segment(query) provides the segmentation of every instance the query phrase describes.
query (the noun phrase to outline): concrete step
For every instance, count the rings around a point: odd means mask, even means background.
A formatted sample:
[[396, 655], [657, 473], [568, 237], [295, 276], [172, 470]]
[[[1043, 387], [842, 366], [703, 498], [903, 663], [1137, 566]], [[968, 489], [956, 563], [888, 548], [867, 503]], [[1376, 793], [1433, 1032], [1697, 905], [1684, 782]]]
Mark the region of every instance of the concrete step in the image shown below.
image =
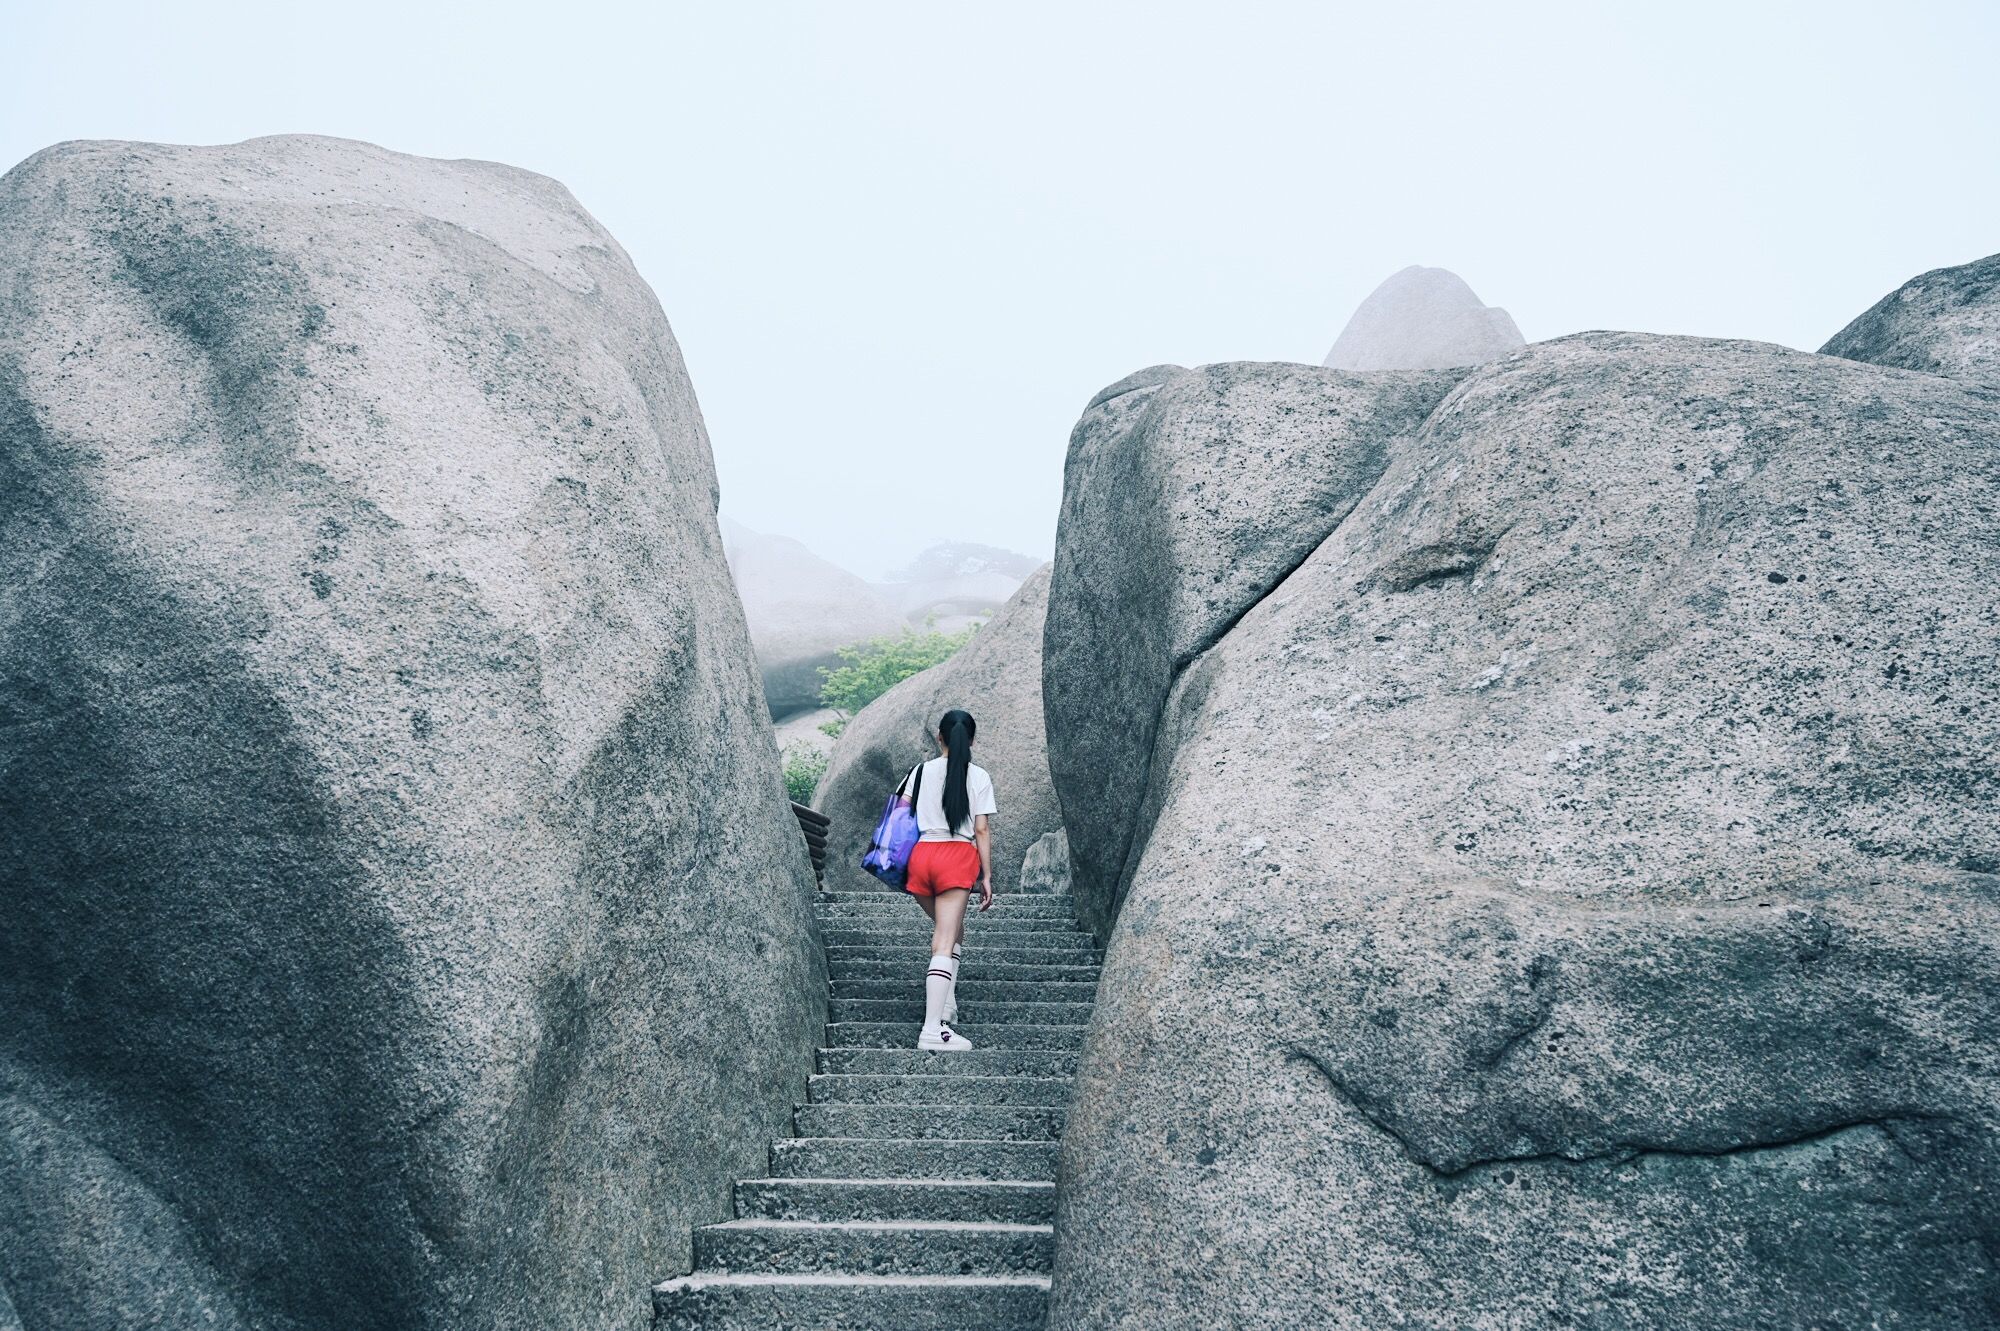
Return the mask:
[[1053, 1229], [1050, 1225], [983, 1222], [815, 1222], [780, 1220], [736, 1220], [695, 1230], [693, 1251], [696, 1268], [704, 1272], [769, 1273], [845, 1273], [875, 1275], [1001, 1275], [1046, 1274], [1053, 1268]]
[[[905, 908], [915, 908], [915, 898], [905, 891], [884, 888], [876, 889], [822, 891], [815, 900], [823, 904], [872, 904], [884, 902], [900, 903]], [[1043, 904], [1052, 909], [1074, 912], [1076, 899], [1073, 893], [996, 892], [994, 909], [1023, 904]]]
[[[1024, 981], [1049, 981], [1095, 985], [1102, 969], [1094, 963], [1075, 964], [1047, 963], [995, 963], [981, 952], [961, 966], [961, 980]], [[928, 958], [921, 958], [913, 965], [900, 960], [880, 961], [861, 961], [849, 959], [829, 963], [829, 976], [835, 980], [912, 978], [920, 984], [928, 967]]]
[[738, 1181], [734, 1191], [738, 1219], [797, 1220], [823, 1222], [909, 1220], [1041, 1224], [1053, 1221], [1055, 1191], [1053, 1182], [1012, 1180], [858, 1179], [776, 1178]]
[[[812, 1103], [898, 1104], [1019, 1106], [1023, 1105], [1062, 1106], [1068, 1105], [1072, 1079], [999, 1076], [818, 1074], [809, 1077], [808, 1100]], [[977, 1056], [977, 1049], [966, 1057]]]
[[700, 1273], [654, 1287], [654, 1331], [869, 1331], [1039, 1331], [1045, 1325], [1049, 1280], [1046, 1276], [709, 1274]]
[[[932, 932], [929, 922], [920, 916], [908, 918], [887, 914], [843, 915], [833, 916], [822, 913], [817, 917], [821, 933], [878, 933], [912, 944], [927, 944]], [[967, 929], [964, 944], [969, 950], [982, 939], [989, 941], [1007, 935], [1030, 935], [1092, 939], [1091, 935], [1077, 927], [1073, 922], [1055, 917], [1020, 916], [973, 923]]]
[[950, 1140], [895, 1138], [788, 1138], [770, 1142], [771, 1173], [776, 1177], [893, 1178], [926, 1177], [936, 1178], [1052, 1181], [1056, 1174], [1058, 1145], [1053, 1141]]
[[1011, 1076], [1066, 1078], [1075, 1074], [1078, 1054], [1062, 1050], [1023, 1050], [980, 1047], [965, 1053], [947, 1053], [905, 1049], [822, 1049], [817, 1052], [816, 1071], [823, 1074], [902, 1075], [924, 1074], [974, 1077]]
[[[984, 1049], [1039, 1049], [1080, 1050], [1087, 1027], [1083, 1025], [1043, 1025], [1015, 1024], [982, 1026], [968, 1022], [958, 1028], [975, 1046], [971, 1053]], [[825, 1040], [830, 1047], [916, 1050], [921, 1020], [900, 1021], [852, 1021], [830, 1022], [825, 1028]]]
[[[1070, 897], [1028, 896], [1017, 894], [998, 894], [990, 911], [977, 911], [975, 900], [971, 913], [975, 918], [994, 919], [1033, 916], [1075, 920], [1074, 899]], [[904, 895], [868, 895], [865, 900], [843, 895], [838, 900], [822, 895], [815, 908], [823, 916], [854, 914], [875, 914], [926, 918], [915, 899]]]
[[[970, 952], [962, 961], [962, 968], [968, 972], [984, 964], [1097, 966], [1101, 959], [1095, 947], [1086, 941], [1065, 938], [1024, 947], [980, 947]], [[825, 953], [830, 970], [848, 962], [879, 963], [914, 969], [920, 974], [926, 969], [930, 956], [927, 947], [902, 944], [838, 944], [828, 943]]]
[[[1050, 981], [1011, 981], [988, 979], [962, 971], [956, 987], [956, 994], [961, 1004], [984, 1001], [1011, 1002], [1094, 1002], [1096, 984]], [[829, 986], [833, 998], [861, 998], [896, 999], [923, 994], [926, 975], [919, 973], [901, 977], [864, 979], [834, 978]]]
[[[1088, 1002], [1042, 1002], [975, 1001], [961, 993], [958, 1004], [969, 1035], [976, 1047], [978, 1040], [970, 1028], [975, 1025], [986, 1027], [1019, 1024], [1088, 1024], [1093, 1006]], [[926, 1005], [921, 996], [889, 999], [861, 998], [832, 998], [828, 1004], [828, 1022], [923, 1021]]]
[[[930, 920], [914, 908], [906, 913], [885, 912], [866, 908], [823, 908], [817, 913], [824, 929], [877, 929], [928, 935], [932, 929]], [[1081, 932], [1075, 920], [1062, 916], [994, 911], [983, 915], [975, 914], [965, 925], [968, 944], [972, 938], [1007, 931], [1045, 933]]]
[[[1016, 948], [1094, 948], [1094, 939], [1069, 927], [1038, 929], [1003, 923], [986, 930], [968, 931], [963, 950], [968, 954], [978, 950]], [[822, 926], [822, 942], [827, 947], [862, 947], [928, 950], [930, 934], [923, 928], [841, 922]]]
[[807, 1104], [794, 1108], [794, 1133], [801, 1137], [968, 1139], [1023, 1141], [1052, 1139], [1059, 1136], [1066, 1112], [1060, 1107], [1026, 1106], [986, 1107], [892, 1104]]

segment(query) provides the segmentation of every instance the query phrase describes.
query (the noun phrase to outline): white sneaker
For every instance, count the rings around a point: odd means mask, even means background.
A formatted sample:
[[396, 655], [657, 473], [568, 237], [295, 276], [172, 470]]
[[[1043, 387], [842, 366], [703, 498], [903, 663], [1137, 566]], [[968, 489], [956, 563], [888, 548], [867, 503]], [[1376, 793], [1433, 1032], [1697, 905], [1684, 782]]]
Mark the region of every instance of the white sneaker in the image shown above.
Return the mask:
[[921, 1033], [918, 1045], [919, 1050], [930, 1051], [970, 1051], [973, 1047], [971, 1042], [951, 1028], [949, 1024], [942, 1024], [936, 1033], [926, 1032]]

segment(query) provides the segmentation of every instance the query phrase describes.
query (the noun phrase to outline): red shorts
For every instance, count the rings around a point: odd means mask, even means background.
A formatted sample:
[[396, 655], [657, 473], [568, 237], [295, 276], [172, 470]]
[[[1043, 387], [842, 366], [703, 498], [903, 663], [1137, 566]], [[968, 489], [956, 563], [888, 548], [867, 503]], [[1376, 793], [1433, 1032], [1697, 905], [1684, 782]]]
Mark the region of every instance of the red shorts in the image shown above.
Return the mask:
[[942, 892], [957, 889], [970, 889], [977, 883], [980, 873], [980, 861], [977, 844], [962, 840], [920, 841], [913, 847], [909, 862], [905, 889], [913, 895], [933, 897]]

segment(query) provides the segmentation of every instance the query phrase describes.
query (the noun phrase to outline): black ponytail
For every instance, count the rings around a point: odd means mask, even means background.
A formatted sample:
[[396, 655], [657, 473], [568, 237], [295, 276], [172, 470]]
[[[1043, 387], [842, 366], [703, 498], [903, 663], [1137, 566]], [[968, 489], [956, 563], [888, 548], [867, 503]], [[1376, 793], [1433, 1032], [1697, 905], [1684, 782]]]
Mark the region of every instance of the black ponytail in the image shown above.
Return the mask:
[[939, 724], [939, 731], [947, 751], [947, 771], [942, 800], [946, 823], [954, 836], [968, 819], [970, 808], [967, 773], [970, 763], [971, 745], [976, 732], [976, 722], [970, 714], [961, 709], [952, 709], [945, 714]]

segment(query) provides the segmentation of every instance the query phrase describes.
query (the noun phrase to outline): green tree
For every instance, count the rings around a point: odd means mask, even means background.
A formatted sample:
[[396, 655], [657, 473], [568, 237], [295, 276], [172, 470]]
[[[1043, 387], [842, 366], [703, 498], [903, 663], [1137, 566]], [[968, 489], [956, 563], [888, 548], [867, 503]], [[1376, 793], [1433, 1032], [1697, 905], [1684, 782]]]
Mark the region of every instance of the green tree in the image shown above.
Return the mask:
[[837, 650], [844, 665], [831, 671], [822, 668], [823, 683], [820, 696], [823, 704], [851, 716], [903, 680], [944, 661], [969, 642], [977, 629], [975, 625], [957, 633], [906, 629], [897, 635], [881, 637]]
[[829, 765], [829, 755], [814, 749], [785, 753], [783, 760], [783, 774], [789, 797], [793, 802], [809, 806], [818, 783]]

